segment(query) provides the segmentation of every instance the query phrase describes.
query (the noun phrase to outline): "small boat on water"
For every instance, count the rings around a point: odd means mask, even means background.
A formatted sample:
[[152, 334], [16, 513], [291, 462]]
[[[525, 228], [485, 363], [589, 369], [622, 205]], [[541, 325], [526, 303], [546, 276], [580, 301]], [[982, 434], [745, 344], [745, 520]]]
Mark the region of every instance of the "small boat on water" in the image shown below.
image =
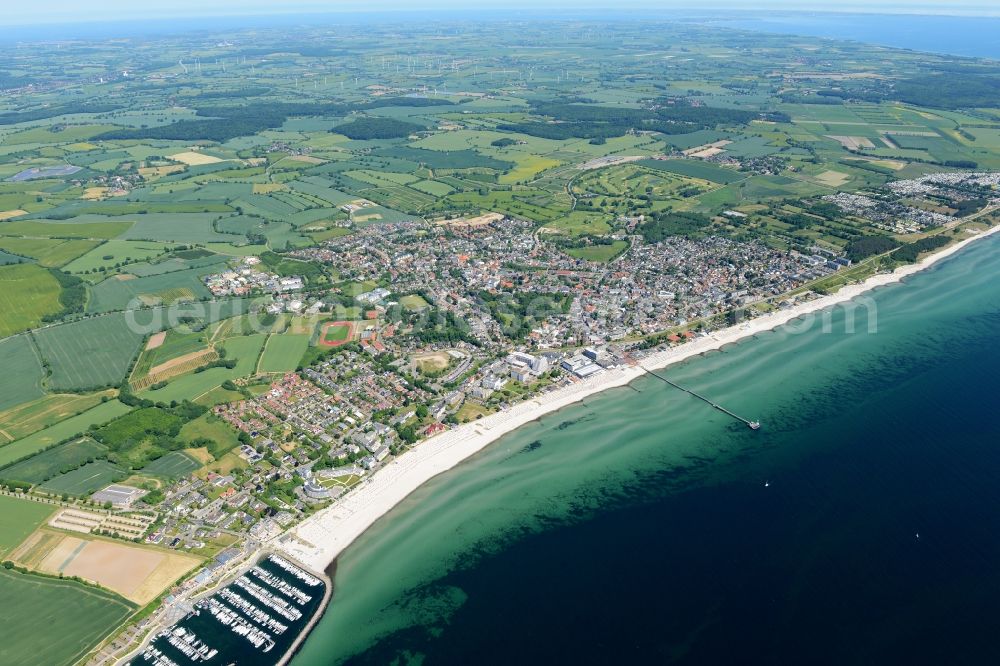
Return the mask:
[[760, 422], [756, 421], [750, 421], [748, 424], [749, 428], [753, 430], [759, 430], [761, 426]]

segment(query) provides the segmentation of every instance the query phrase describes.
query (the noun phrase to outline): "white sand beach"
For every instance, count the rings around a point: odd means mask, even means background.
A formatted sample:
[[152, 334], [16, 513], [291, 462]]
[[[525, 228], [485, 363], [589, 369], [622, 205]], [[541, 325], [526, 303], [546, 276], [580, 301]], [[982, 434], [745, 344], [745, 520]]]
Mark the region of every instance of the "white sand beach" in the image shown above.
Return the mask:
[[424, 441], [374, 473], [342, 499], [311, 517], [276, 540], [273, 546], [318, 571], [324, 570], [344, 549], [382, 516], [429, 479], [452, 468], [506, 434], [535, 419], [607, 389], [622, 386], [643, 375], [647, 369], [658, 369], [788, 323], [793, 319], [849, 301], [874, 288], [895, 283], [959, 251], [969, 243], [1000, 231], [999, 225], [968, 238], [922, 260], [918, 263], [901, 267], [892, 273], [878, 274], [861, 283], [846, 286], [836, 293], [780, 310], [648, 356], [641, 361], [641, 365], [614, 369], [517, 405], [512, 408], [454, 428]]

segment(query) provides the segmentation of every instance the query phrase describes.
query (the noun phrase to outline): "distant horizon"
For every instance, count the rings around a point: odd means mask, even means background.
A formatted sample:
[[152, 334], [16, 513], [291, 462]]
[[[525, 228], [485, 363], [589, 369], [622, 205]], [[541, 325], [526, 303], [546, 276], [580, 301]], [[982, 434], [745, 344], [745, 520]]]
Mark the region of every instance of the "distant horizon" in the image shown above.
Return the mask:
[[368, 15], [384, 12], [388, 15], [433, 12], [435, 17], [448, 13], [459, 15], [508, 11], [515, 14], [556, 12], [589, 13], [614, 13], [626, 11], [660, 12], [681, 11], [688, 13], [732, 11], [748, 14], [783, 13], [810, 14], [893, 14], [968, 17], [1000, 17], [1000, 6], [980, 1], [955, 3], [932, 0], [886, 0], [872, 4], [858, 0], [806, 2], [791, 0], [762, 0], [751, 7], [741, 0], [708, 0], [695, 6], [686, 0], [634, 0], [626, 6], [610, 7], [607, 0], [580, 0], [570, 3], [563, 0], [550, 0], [541, 3], [518, 0], [501, 3], [491, 3], [472, 9], [449, 0], [425, 0], [419, 4], [387, 0], [367, 4], [355, 1], [303, 0], [275, 7], [274, 3], [255, 0], [239, 3], [228, 0], [208, 4], [185, 0], [155, 0], [140, 7], [122, 0], [106, 0], [87, 7], [84, 14], [77, 4], [66, 0], [40, 0], [29, 7], [8, 9], [0, 19], [0, 26], [33, 26], [139, 22], [169, 20], [225, 19], [309, 16]]

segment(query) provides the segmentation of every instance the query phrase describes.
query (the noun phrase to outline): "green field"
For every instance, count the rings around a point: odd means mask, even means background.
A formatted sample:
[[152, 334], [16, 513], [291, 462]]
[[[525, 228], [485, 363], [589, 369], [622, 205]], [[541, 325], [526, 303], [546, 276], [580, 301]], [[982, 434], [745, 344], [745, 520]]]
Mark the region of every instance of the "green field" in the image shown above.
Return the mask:
[[[211, 455], [217, 459], [221, 458], [226, 453], [240, 444], [236, 431], [218, 416], [209, 412], [183, 425], [178, 437], [179, 440], [191, 446], [205, 446]], [[242, 399], [242, 395], [236, 392], [237, 399]]]
[[546, 223], [546, 227], [574, 236], [588, 234], [599, 235], [608, 233], [611, 229], [608, 223], [608, 215], [579, 211], [575, 211], [560, 216], [551, 222]]
[[414, 311], [421, 311], [431, 306], [429, 304], [422, 296], [415, 294], [400, 297], [399, 301], [400, 305], [407, 310]]
[[152, 368], [175, 358], [206, 349], [208, 343], [204, 333], [175, 328], [168, 330], [162, 345], [153, 349], [143, 351], [140, 357], [137, 361], [131, 377], [134, 380], [146, 376]]
[[0, 383], [0, 412], [23, 403], [41, 397], [44, 393], [42, 386], [44, 371], [31, 341], [26, 334], [0, 340], [0, 366], [4, 372], [4, 381]]
[[643, 160], [636, 163], [642, 166], [661, 171], [670, 172], [723, 184], [731, 183], [745, 179], [747, 175], [734, 170], [721, 167], [701, 161], [680, 159], [672, 159], [668, 160]]
[[24, 330], [38, 326], [42, 321], [43, 316], [60, 312], [62, 308], [59, 299], [61, 289], [57, 280], [44, 268], [31, 264], [0, 266], [0, 337], [5, 337]]
[[8, 237], [0, 237], [0, 249], [15, 254], [35, 259], [42, 267], [61, 267], [91, 250], [98, 245], [100, 241], [84, 240], [39, 239]]
[[260, 372], [291, 372], [297, 368], [308, 346], [311, 335], [303, 334], [282, 333], [271, 335], [266, 344], [260, 363]]
[[242, 400], [243, 396], [240, 392], [226, 390], [220, 386], [210, 390], [197, 398], [196, 403], [202, 405], [211, 407], [220, 404]]
[[325, 329], [323, 339], [326, 342], [342, 342], [348, 339], [348, 337], [351, 331], [351, 327], [347, 325], [337, 325], [335, 326], [331, 326]]
[[100, 457], [106, 454], [109, 449], [89, 438], [82, 438], [42, 452], [23, 461], [0, 471], [0, 478], [25, 482], [35, 484], [41, 483], [59, 474], [64, 470], [80, 465], [91, 459]]
[[0, 447], [0, 468], [25, 458], [55, 444], [87, 431], [90, 426], [106, 423], [128, 412], [132, 409], [115, 399], [101, 404], [79, 415], [67, 419], [22, 439]]
[[48, 518], [55, 510], [54, 506], [37, 502], [0, 495], [0, 560], [9, 553]]
[[22, 438], [72, 416], [79, 414], [99, 404], [103, 398], [111, 397], [111, 392], [88, 394], [48, 394], [0, 413], [0, 446], [5, 440], [12, 441]]
[[202, 275], [212, 272], [213, 268], [203, 267], [151, 275], [125, 280], [112, 277], [102, 281], [93, 287], [86, 311], [98, 313], [162, 303], [169, 304], [179, 300], [193, 300], [209, 297], [210, 294], [200, 279]]
[[121, 240], [157, 241], [184, 243], [229, 242], [242, 239], [242, 237], [230, 234], [221, 234], [213, 230], [212, 221], [219, 215], [216, 213], [150, 213], [130, 218], [135, 224], [120, 236]]
[[0, 663], [15, 665], [50, 665], [71, 664], [82, 658], [133, 612], [134, 606], [116, 595], [72, 581], [52, 579], [0, 569], [0, 600], [18, 600], [16, 604], [8, 603], [0, 604], [0, 626], [4, 626], [4, 640], [0, 650]]
[[129, 263], [147, 260], [165, 252], [170, 245], [162, 243], [143, 241], [127, 241], [111, 240], [102, 244], [63, 267], [66, 272], [77, 273], [108, 269], [119, 263]]
[[66, 493], [76, 496], [83, 496], [88, 495], [112, 483], [117, 479], [125, 476], [122, 469], [104, 460], [87, 464], [68, 473], [55, 476], [39, 486], [43, 490], [52, 493]]
[[81, 239], [109, 239], [117, 237], [131, 227], [132, 222], [116, 221], [75, 222], [71, 223], [36, 220], [26, 220], [0, 223], [0, 236], [16, 236]]
[[54, 389], [86, 389], [118, 384], [123, 378], [132, 360], [136, 355], [143, 340], [143, 334], [131, 331], [126, 314], [113, 314], [78, 321], [36, 331], [35, 340], [44, 357], [51, 366], [50, 386]]
[[409, 187], [437, 197], [445, 196], [454, 191], [454, 188], [442, 182], [430, 180], [423, 180], [414, 183], [410, 183]]
[[263, 334], [257, 334], [250, 336], [242, 336], [226, 339], [223, 345], [227, 351], [227, 359], [237, 359], [237, 365], [234, 369], [212, 368], [200, 373], [184, 375], [173, 380], [165, 387], [154, 392], [145, 391], [141, 394], [145, 397], [153, 397], [157, 400], [167, 402], [186, 399], [193, 400], [219, 386], [225, 381], [248, 376], [255, 372], [259, 355], [267, 336]]
[[571, 256], [593, 262], [603, 263], [609, 261], [625, 251], [628, 247], [628, 241], [616, 240], [608, 245], [594, 245], [585, 247], [573, 248], [567, 248], [564, 251]]
[[198, 469], [202, 466], [202, 464], [183, 452], [173, 451], [151, 462], [141, 469], [145, 474], [162, 477], [170, 479], [174, 479], [182, 477]]

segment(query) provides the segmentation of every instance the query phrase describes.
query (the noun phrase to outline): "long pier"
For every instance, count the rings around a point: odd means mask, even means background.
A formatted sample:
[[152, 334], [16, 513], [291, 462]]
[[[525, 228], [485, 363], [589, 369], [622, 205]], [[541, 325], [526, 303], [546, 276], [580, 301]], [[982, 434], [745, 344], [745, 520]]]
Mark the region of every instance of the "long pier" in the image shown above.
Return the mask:
[[644, 368], [646, 372], [669, 385], [694, 397], [706, 403], [712, 407], [743, 423], [751, 429], [756, 430], [760, 428], [759, 422], [746, 419], [738, 415], [706, 397], [692, 390], [677, 384], [659, 373]]

